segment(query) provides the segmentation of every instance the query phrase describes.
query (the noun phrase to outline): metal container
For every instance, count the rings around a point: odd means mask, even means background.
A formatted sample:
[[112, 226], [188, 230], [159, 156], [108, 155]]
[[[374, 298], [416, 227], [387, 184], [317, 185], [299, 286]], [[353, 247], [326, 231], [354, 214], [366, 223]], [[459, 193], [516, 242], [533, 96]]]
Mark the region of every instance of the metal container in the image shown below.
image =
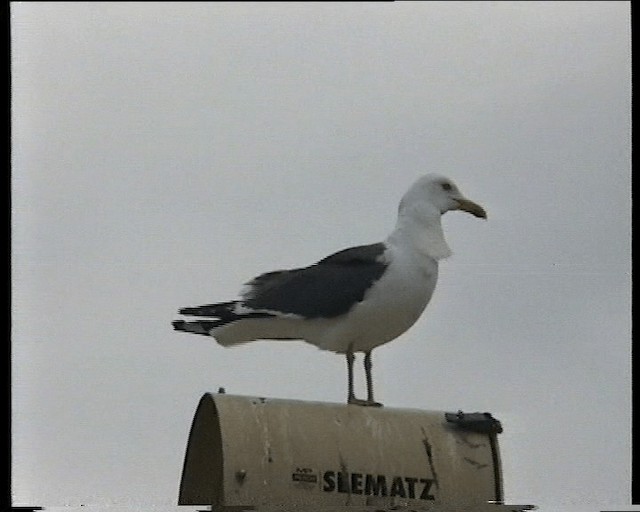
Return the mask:
[[413, 510], [438, 511], [483, 510], [488, 502], [502, 502], [502, 479], [496, 434], [501, 432], [501, 424], [487, 413], [454, 413], [260, 398], [207, 393], [200, 400], [190, 432], [180, 487], [179, 505], [210, 505], [216, 511], [276, 508], [304, 510], [349, 506], [379, 510], [391, 507], [409, 507]]

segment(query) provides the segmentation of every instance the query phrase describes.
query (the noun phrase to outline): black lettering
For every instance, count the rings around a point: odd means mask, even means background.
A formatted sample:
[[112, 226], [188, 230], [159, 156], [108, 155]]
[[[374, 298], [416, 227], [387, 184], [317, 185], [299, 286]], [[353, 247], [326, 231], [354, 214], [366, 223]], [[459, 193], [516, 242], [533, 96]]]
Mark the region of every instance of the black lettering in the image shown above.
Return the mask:
[[405, 477], [405, 482], [407, 483], [408, 493], [408, 497], [413, 499], [414, 497], [415, 499], [415, 484], [418, 480], [417, 478], [407, 477]]
[[337, 475], [337, 491], [341, 493], [350, 493], [349, 482], [349, 473], [345, 472], [339, 472]]
[[295, 483], [296, 482], [317, 483], [317, 476], [313, 474], [297, 473], [293, 473], [292, 475], [292, 479]]
[[361, 494], [363, 493], [362, 486], [362, 474], [358, 473], [352, 473], [351, 476], [351, 493], [356, 494]]
[[335, 474], [334, 471], [326, 471], [323, 475], [324, 485], [323, 487], [323, 491], [327, 492], [331, 492], [335, 490], [335, 482], [334, 478]]
[[365, 485], [364, 494], [367, 495], [383, 496], [387, 496], [387, 492], [386, 479], [385, 475], [377, 475], [374, 479], [374, 475], [366, 474], [365, 479]]
[[399, 477], [394, 477], [391, 487], [390, 496], [395, 496], [406, 497], [406, 493], [405, 491], [402, 477], [398, 476]]
[[425, 484], [425, 485], [420, 496], [421, 501], [422, 500], [435, 500], [435, 497], [431, 494], [429, 494], [430, 489], [432, 485], [434, 482], [434, 480], [428, 479], [420, 479], [420, 482]]

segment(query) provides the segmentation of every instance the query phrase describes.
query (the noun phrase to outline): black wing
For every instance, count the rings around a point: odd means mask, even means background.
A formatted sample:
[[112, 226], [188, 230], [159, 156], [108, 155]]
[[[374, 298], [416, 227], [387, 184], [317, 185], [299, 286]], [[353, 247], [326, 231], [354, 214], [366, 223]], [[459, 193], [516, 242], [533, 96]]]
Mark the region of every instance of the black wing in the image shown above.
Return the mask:
[[343, 250], [331, 255], [308, 267], [296, 269], [275, 271], [260, 275], [247, 284], [249, 288], [242, 301], [244, 305], [255, 310], [267, 310], [300, 315], [306, 318], [331, 318], [345, 314], [357, 303], [362, 301], [367, 290], [381, 277], [388, 265], [382, 258], [386, 247], [382, 242]]

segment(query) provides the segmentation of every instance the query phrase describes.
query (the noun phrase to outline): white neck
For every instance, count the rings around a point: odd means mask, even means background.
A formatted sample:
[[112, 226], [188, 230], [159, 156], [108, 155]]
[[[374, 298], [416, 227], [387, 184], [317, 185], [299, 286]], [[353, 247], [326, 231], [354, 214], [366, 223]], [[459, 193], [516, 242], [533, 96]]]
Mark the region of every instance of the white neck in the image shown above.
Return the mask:
[[422, 207], [405, 208], [401, 207], [395, 228], [386, 241], [392, 245], [409, 245], [418, 252], [437, 260], [449, 257], [452, 253], [444, 237], [441, 221], [441, 212], [434, 209], [426, 209]]

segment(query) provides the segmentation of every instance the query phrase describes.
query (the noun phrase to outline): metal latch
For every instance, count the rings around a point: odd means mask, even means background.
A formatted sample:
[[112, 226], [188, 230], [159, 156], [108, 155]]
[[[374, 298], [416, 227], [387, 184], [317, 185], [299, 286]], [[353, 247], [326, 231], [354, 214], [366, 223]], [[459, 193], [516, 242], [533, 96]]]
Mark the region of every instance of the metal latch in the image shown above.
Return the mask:
[[464, 412], [460, 410], [456, 413], [445, 412], [445, 417], [446, 421], [455, 424], [459, 429], [481, 433], [487, 433], [498, 434], [503, 432], [503, 430], [500, 422], [487, 412], [464, 413]]

